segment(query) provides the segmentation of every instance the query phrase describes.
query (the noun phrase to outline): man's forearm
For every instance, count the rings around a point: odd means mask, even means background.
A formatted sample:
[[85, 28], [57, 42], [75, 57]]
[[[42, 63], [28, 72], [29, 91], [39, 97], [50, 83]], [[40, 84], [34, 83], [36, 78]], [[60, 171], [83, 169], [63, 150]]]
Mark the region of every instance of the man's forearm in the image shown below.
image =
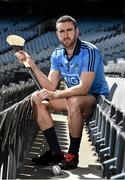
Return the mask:
[[76, 86], [62, 90], [56, 91], [55, 94], [56, 98], [67, 98], [73, 96], [80, 96], [87, 95], [88, 94], [88, 90], [84, 88], [80, 85], [78, 85]]
[[43, 72], [34, 64], [31, 68], [39, 82], [42, 88], [44, 88], [50, 90], [54, 90], [54, 88], [51, 82]]

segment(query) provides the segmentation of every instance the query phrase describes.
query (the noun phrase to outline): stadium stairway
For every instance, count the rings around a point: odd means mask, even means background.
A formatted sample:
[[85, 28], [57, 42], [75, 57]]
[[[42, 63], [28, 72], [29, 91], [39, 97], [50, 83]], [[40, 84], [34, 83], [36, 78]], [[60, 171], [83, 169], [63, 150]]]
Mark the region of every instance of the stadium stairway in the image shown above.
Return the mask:
[[[18, 169], [17, 174], [17, 179], [64, 179], [64, 178], [68, 180], [69, 179], [77, 180], [78, 179], [101, 179], [102, 174], [101, 165], [97, 159], [94, 148], [89, 140], [88, 132], [86, 126], [86, 124], [83, 131], [82, 142], [80, 147], [80, 151], [79, 156], [80, 156], [78, 168], [71, 170], [66, 171], [62, 170], [60, 175], [55, 176], [52, 172], [52, 166], [45, 167], [41, 166], [35, 166], [32, 162], [32, 157], [39, 155], [37, 154], [42, 154], [48, 147], [43, 135], [41, 131], [39, 129], [38, 131], [29, 150], [21, 167]], [[56, 132], [58, 137], [61, 148], [64, 152], [67, 152], [68, 146], [69, 137], [68, 135], [67, 120], [67, 116], [62, 114], [52, 114], [54, 120]]]

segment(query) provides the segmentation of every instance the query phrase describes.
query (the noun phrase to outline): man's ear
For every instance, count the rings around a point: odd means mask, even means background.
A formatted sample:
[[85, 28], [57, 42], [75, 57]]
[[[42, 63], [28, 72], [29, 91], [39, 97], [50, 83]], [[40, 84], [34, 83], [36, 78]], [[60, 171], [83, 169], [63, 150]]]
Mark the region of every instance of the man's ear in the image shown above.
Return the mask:
[[58, 38], [58, 31], [56, 29], [56, 34]]
[[78, 27], [77, 26], [76, 31], [77, 35], [79, 35], [80, 31]]

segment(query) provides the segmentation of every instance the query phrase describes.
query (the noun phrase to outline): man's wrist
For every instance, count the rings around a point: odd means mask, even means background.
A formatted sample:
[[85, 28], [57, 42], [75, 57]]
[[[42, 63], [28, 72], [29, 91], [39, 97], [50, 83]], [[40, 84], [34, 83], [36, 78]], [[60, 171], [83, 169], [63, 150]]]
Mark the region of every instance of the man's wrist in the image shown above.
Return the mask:
[[57, 99], [59, 98], [59, 91], [55, 91], [54, 94], [54, 98]]
[[38, 66], [37, 68], [36, 64], [32, 64], [31, 67], [31, 68], [34, 72], [38, 70]]

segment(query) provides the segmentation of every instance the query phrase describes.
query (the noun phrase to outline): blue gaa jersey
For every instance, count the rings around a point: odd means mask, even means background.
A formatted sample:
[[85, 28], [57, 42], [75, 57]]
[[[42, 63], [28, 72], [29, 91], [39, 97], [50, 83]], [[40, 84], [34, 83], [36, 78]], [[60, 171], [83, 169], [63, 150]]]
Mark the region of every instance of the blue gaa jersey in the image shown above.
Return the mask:
[[71, 87], [79, 84], [80, 82], [80, 77], [82, 72], [94, 72], [95, 74], [95, 78], [89, 92], [91, 94], [96, 94], [101, 95], [101, 94], [106, 96], [109, 94], [109, 90], [108, 85], [105, 79], [104, 71], [103, 60], [99, 50], [96, 46], [92, 44], [78, 39], [77, 42], [76, 46], [74, 50], [73, 56], [70, 58], [68, 58], [66, 50], [63, 46], [61, 46], [55, 49], [56, 50], [52, 53], [51, 60], [51, 70], [55, 70], [59, 71], [67, 86], [67, 87]]

